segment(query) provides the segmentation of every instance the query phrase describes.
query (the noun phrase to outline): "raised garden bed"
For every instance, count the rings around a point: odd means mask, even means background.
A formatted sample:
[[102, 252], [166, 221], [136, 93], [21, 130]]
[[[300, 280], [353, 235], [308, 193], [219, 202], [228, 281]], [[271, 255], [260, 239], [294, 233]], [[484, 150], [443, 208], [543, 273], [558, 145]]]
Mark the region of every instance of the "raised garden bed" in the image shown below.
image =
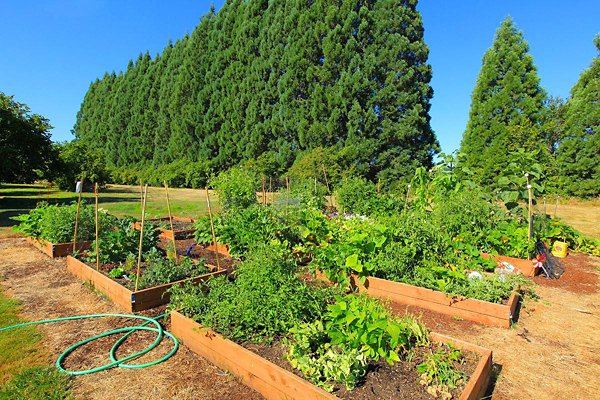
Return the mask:
[[367, 277], [363, 285], [358, 279], [356, 275], [352, 275], [350, 283], [360, 291], [379, 298], [388, 299], [394, 303], [421, 307], [427, 309], [444, 314], [487, 325], [507, 328], [511, 326], [520, 297], [517, 291], [512, 292], [506, 304], [498, 304], [475, 299], [449, 295], [445, 293], [429, 289], [372, 277]]
[[538, 261], [534, 260], [528, 260], [506, 256], [496, 255], [481, 252], [483, 253], [480, 253], [483, 258], [487, 259], [491, 258], [493, 260], [498, 263], [505, 262], [509, 263], [515, 267], [523, 276], [528, 277], [533, 277], [539, 274], [540, 270], [539, 268], [534, 268]]
[[[162, 225], [155, 228], [160, 231], [159, 238], [162, 238], [170, 240], [176, 240], [192, 238], [195, 233], [195, 229], [193, 226], [195, 220], [191, 218], [173, 217], [173, 230], [170, 230], [169, 217], [163, 217], [165, 218], [150, 219], [145, 221], [145, 224]], [[141, 222], [135, 222], [133, 225], [134, 229], [141, 230]], [[166, 224], [167, 228], [162, 227]]]
[[[335, 395], [327, 392], [296, 375], [280, 367], [249, 350], [229, 340], [175, 311], [171, 315], [171, 332], [193, 351], [219, 367], [230, 372], [240, 378], [241, 382], [259, 392], [267, 399], [337, 399]], [[440, 343], [451, 343], [462, 350], [474, 352], [480, 357], [474, 371], [460, 396], [461, 400], [479, 399], [484, 395], [489, 382], [492, 363], [492, 352], [487, 349], [445, 336], [432, 333], [430, 337], [432, 341]]]
[[154, 287], [133, 291], [125, 287], [109, 277], [71, 256], [67, 256], [67, 270], [84, 281], [89, 282], [97, 290], [104, 294], [113, 302], [118, 305], [127, 312], [133, 312], [140, 311], [168, 303], [170, 299], [168, 289], [177, 284], [189, 282], [197, 284], [205, 281], [211, 277], [226, 274], [225, 270], [216, 271], [216, 267], [208, 266], [215, 271], [207, 274], [170, 283]]
[[[26, 237], [26, 241], [33, 246], [48, 256], [53, 258], [58, 257], [65, 257], [73, 253], [73, 242], [61, 243], [55, 244], [42, 239]], [[82, 242], [77, 242], [76, 249], [78, 251], [88, 250], [93, 242], [91, 241], [80, 241]]]

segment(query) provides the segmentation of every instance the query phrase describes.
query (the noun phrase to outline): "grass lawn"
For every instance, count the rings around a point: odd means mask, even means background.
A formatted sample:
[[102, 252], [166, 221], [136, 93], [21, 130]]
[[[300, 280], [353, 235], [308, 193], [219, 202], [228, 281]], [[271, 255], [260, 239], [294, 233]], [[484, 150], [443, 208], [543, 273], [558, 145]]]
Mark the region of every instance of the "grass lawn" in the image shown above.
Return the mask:
[[[49, 353], [40, 343], [43, 337], [35, 327], [24, 327], [0, 333], [0, 384], [0, 400], [39, 399], [70, 399], [69, 386], [69, 377], [60, 373], [53, 367], [49, 366]], [[24, 321], [18, 316], [19, 304], [15, 301], [5, 296], [1, 285], [0, 288], [0, 328], [22, 322]]]
[[[75, 193], [52, 189], [49, 191], [44, 185], [6, 184], [0, 186], [0, 237], [16, 236], [10, 228], [17, 223], [9, 218], [21, 214], [35, 207], [38, 201], [47, 201], [51, 203], [68, 203], [78, 201]], [[99, 193], [99, 207], [107, 210], [112, 214], [119, 217], [130, 215], [139, 219], [141, 215], [140, 192], [139, 187], [122, 185], [109, 185]], [[207, 214], [207, 204], [205, 191], [198, 189], [174, 189], [169, 189], [172, 216], [195, 217]], [[168, 217], [165, 188], [153, 187], [148, 187], [148, 194], [146, 206], [146, 218]], [[82, 200], [89, 204], [95, 203], [93, 193], [83, 193]], [[218, 200], [211, 191], [210, 198], [213, 211], [218, 210]]]

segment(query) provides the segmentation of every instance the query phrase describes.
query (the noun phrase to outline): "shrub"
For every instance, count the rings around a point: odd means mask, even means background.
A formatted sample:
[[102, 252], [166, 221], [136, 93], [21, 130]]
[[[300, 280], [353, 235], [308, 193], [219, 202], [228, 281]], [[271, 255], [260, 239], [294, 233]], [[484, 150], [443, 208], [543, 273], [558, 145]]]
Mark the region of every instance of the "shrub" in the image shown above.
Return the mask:
[[258, 180], [255, 173], [247, 168], [234, 167], [226, 171], [222, 172], [215, 178], [211, 180], [211, 184], [218, 194], [222, 209], [226, 212], [243, 209], [257, 202], [256, 194], [258, 186]]

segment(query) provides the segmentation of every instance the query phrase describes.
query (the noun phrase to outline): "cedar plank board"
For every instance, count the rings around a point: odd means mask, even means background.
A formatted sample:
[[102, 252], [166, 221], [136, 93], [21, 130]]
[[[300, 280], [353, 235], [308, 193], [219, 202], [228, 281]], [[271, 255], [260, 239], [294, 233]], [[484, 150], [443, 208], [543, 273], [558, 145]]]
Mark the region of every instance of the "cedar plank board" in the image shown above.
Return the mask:
[[270, 362], [250, 351], [219, 335], [177, 312], [172, 312], [171, 317], [171, 332], [193, 351], [221, 368], [229, 371], [241, 378], [243, 383], [259, 392], [267, 399], [335, 399], [336, 397], [315, 386], [292, 373]]
[[507, 262], [514, 266], [523, 276], [528, 277], [533, 277], [539, 273], [540, 269], [533, 268], [536, 262], [535, 260], [527, 260], [513, 257], [497, 255], [481, 252], [480, 254], [483, 258], [487, 259], [491, 258], [493, 260], [498, 263], [503, 262]]
[[67, 269], [82, 280], [91, 282], [97, 290], [101, 292], [105, 295], [112, 301], [128, 312], [132, 312], [141, 311], [168, 303], [170, 299], [167, 290], [174, 285], [187, 282], [198, 284], [213, 276], [225, 274], [225, 270], [213, 272], [203, 275], [174, 282], [151, 288], [134, 291], [128, 289], [100, 272], [97, 271], [74, 257], [67, 256]]
[[[38, 239], [29, 237], [25, 237], [26, 241], [48, 256], [52, 258], [61, 257], [65, 257], [71, 254], [73, 250], [73, 242], [70, 242], [54, 244], [42, 239]], [[93, 241], [81, 241], [77, 243], [77, 250], [80, 251], [89, 249]]]
[[[240, 346], [179, 313], [175, 310], [171, 315], [171, 327], [172, 333], [194, 352], [223, 369], [228, 371], [241, 378], [242, 383], [256, 390], [269, 400], [274, 399], [337, 399], [334, 395], [328, 393], [296, 375], [266, 360], [247, 349]], [[490, 378], [492, 352], [487, 349], [442, 335], [430, 333], [431, 340], [444, 343], [452, 343], [458, 348], [480, 354], [480, 359], [473, 373], [460, 396], [460, 400], [473, 400], [481, 398], [486, 391]]]

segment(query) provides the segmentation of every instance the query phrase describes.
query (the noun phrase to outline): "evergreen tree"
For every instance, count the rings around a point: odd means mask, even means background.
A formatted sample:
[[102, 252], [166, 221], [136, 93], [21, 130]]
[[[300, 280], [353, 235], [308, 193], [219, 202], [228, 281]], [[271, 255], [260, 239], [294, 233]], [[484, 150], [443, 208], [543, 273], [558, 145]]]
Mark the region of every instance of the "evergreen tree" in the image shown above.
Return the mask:
[[[578, 81], [571, 90], [571, 97], [568, 103], [565, 118], [565, 137], [558, 147], [557, 154], [558, 168], [560, 176], [560, 185], [567, 194], [586, 197], [591, 196], [596, 196], [600, 194], [600, 54], [592, 62], [591, 66], [581, 74]], [[593, 40], [599, 53], [600, 53], [600, 34]]]
[[493, 186], [501, 173], [509, 164], [509, 153], [521, 148], [528, 151], [539, 148], [542, 143], [540, 125], [542, 121], [546, 94], [539, 84], [540, 80], [522, 32], [518, 30], [511, 18], [507, 17], [496, 33], [492, 47], [485, 53], [481, 70], [473, 93], [468, 124], [461, 143], [461, 153], [465, 155], [464, 165], [473, 172], [473, 179], [484, 185]]

